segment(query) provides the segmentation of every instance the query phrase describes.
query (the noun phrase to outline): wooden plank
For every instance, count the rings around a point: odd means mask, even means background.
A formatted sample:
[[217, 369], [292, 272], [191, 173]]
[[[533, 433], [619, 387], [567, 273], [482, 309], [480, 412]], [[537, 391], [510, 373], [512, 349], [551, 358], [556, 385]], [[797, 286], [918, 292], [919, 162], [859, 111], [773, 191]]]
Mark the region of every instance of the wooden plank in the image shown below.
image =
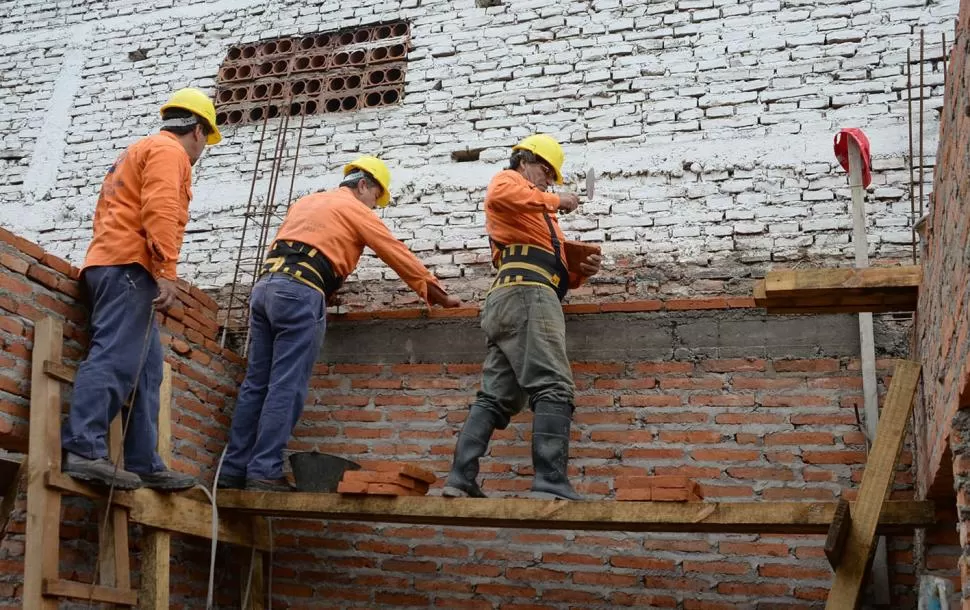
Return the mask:
[[[364, 497], [335, 494], [291, 492], [285, 493], [221, 490], [218, 496], [220, 513], [254, 514], [279, 517], [480, 527], [647, 532], [692, 532], [826, 534], [835, 513], [837, 502], [688, 502], [684, 503], [592, 501], [586, 502], [561, 502], [514, 498], [482, 499], [430, 497]], [[933, 502], [899, 501], [889, 503], [880, 521], [882, 531], [908, 531], [935, 522]]]
[[76, 368], [62, 363], [61, 361], [48, 360], [43, 363], [43, 371], [45, 375], [65, 383], [73, 384], [76, 376]]
[[840, 499], [837, 506], [836, 512], [828, 532], [823, 549], [826, 556], [833, 569], [837, 568], [840, 562], [848, 532], [851, 518], [849, 510], [849, 504], [847, 500]]
[[[180, 493], [162, 493], [143, 488], [134, 491], [116, 492], [112, 501], [117, 505], [129, 508], [129, 521], [158, 529], [207, 539], [211, 539], [211, 507], [209, 503], [190, 498]], [[218, 534], [220, 542], [250, 547], [255, 545], [258, 550], [269, 550], [270, 544], [266, 520], [245, 515], [224, 513], [220, 509]], [[79, 482], [59, 472], [48, 472], [46, 476], [47, 485], [54, 489], [96, 499], [105, 498], [105, 490]]]
[[[147, 529], [145, 537], [145, 545], [142, 558], [142, 573], [141, 588], [139, 592], [139, 610], [168, 610], [170, 593], [170, 560], [171, 534], [163, 530]], [[157, 452], [166, 466], [171, 464], [171, 422], [172, 380], [171, 365], [166, 361], [163, 366], [163, 375], [159, 393], [159, 403]]]
[[110, 587], [97, 586], [74, 581], [55, 579], [45, 579], [43, 583], [43, 592], [45, 596], [98, 602], [130, 607], [135, 605], [137, 596], [135, 591], [128, 589], [123, 590]]
[[922, 274], [920, 266], [909, 266], [853, 268], [780, 269], [772, 270], [765, 275], [765, 290], [767, 298], [805, 296], [832, 291], [838, 292], [856, 288], [858, 294], [885, 292], [886, 293], [909, 294], [918, 291]]
[[[264, 552], [258, 551], [245, 563], [242, 569], [241, 580], [241, 603], [246, 602], [244, 610], [266, 610], [266, 591], [265, 568], [268, 564]], [[251, 580], [247, 597], [246, 587], [251, 575]]]
[[894, 470], [898, 455], [903, 443], [907, 424], [911, 413], [920, 373], [920, 365], [916, 362], [897, 360], [891, 383], [885, 399], [876, 437], [864, 471], [857, 502], [849, 509], [852, 517], [845, 551], [835, 574], [826, 607], [830, 610], [851, 610], [858, 606], [864, 578], [868, 570], [876, 537], [878, 523], [892, 485]]
[[0, 501], [0, 540], [4, 536], [18, 496], [22, 481], [27, 477], [28, 465], [26, 458], [19, 465], [16, 473], [5, 489], [2, 501]]
[[60, 384], [49, 378], [43, 373], [45, 361], [59, 362], [62, 356], [63, 330], [61, 321], [48, 317], [35, 322], [31, 378], [29, 448], [26, 460], [28, 475], [23, 601], [23, 607], [38, 610], [57, 610], [57, 601], [44, 595], [44, 581], [58, 579], [59, 533], [61, 500], [60, 493], [45, 486], [45, 473], [61, 471], [60, 421], [61, 401]]
[[[98, 511], [97, 524], [99, 531], [100, 558], [98, 569], [99, 582], [102, 586], [126, 590], [130, 589], [130, 569], [128, 523], [128, 514], [124, 508], [116, 506], [107, 506]], [[117, 461], [119, 470], [124, 469], [122, 438], [122, 416], [120, 412], [110, 424], [108, 437], [109, 457], [113, 464]], [[105, 521], [104, 511], [109, 511]], [[108, 524], [107, 528], [101, 529], [104, 523]]]

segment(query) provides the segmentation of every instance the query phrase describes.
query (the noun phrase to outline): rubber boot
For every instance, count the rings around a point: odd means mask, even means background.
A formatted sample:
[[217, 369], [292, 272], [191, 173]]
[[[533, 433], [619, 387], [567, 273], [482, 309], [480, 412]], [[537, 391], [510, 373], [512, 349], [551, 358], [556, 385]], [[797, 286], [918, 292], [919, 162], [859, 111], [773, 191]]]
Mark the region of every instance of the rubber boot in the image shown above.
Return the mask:
[[571, 500], [580, 500], [584, 499], [573, 489], [567, 477], [567, 472], [569, 437], [573, 407], [570, 403], [545, 401], [535, 402], [533, 428], [532, 455], [535, 474], [532, 491], [542, 495], [546, 494], [560, 499]]
[[479, 459], [485, 454], [492, 434], [496, 427], [496, 417], [493, 412], [477, 403], [473, 403], [468, 416], [462, 428], [457, 441], [452, 466], [442, 493], [444, 497], [469, 497], [482, 498], [487, 497], [476, 482], [479, 471]]

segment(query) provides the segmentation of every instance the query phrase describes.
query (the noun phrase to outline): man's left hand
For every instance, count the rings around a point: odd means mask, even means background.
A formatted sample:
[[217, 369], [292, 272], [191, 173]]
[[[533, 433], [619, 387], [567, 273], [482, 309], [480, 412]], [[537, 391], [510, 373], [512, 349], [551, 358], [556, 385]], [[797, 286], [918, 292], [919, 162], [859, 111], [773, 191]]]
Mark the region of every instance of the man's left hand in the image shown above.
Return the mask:
[[601, 255], [591, 254], [580, 265], [580, 272], [582, 276], [589, 277], [594, 275], [599, 272], [603, 260]]

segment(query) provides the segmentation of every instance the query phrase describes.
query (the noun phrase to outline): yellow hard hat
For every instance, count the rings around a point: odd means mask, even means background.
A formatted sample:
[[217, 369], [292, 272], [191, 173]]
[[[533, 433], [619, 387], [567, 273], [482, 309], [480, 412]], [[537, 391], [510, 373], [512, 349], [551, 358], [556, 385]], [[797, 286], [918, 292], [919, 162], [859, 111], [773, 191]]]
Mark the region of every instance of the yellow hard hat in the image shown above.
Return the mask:
[[382, 208], [387, 206], [390, 200], [389, 186], [391, 178], [389, 169], [383, 161], [373, 156], [362, 156], [343, 167], [343, 176], [349, 175], [355, 168], [361, 170], [369, 174], [379, 183], [382, 188], [382, 193], [376, 202], [378, 206]]
[[564, 160], [564, 153], [561, 146], [556, 139], [551, 136], [544, 134], [535, 134], [525, 138], [518, 144], [513, 147], [513, 150], [526, 150], [531, 152], [545, 161], [553, 168], [556, 176], [556, 182], [562, 185], [563, 179], [561, 168]]
[[164, 113], [166, 109], [177, 108], [189, 111], [201, 118], [208, 125], [210, 132], [207, 137], [207, 145], [213, 145], [219, 143], [222, 138], [221, 134], [216, 124], [216, 114], [214, 104], [206, 94], [195, 88], [183, 88], [173, 93], [169, 99], [160, 109], [160, 113]]

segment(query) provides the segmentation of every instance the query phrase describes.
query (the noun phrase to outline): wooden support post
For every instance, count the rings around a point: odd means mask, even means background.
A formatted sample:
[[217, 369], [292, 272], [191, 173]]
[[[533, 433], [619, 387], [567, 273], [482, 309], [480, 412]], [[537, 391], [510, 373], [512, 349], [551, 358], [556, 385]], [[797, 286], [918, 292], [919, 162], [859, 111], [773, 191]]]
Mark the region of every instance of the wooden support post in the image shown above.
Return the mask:
[[[161, 530], [146, 528], [145, 544], [143, 551], [141, 588], [139, 594], [139, 610], [167, 610], [169, 606], [170, 582], [170, 553], [171, 533]], [[172, 378], [171, 365], [166, 361], [163, 366], [163, 375], [159, 395], [159, 405], [157, 451], [165, 466], [171, 466], [171, 424]]]
[[[130, 590], [130, 570], [128, 520], [128, 514], [125, 508], [117, 506], [106, 506], [98, 515], [98, 528], [104, 523], [104, 510], [109, 510], [108, 527], [99, 531], [100, 554], [99, 581], [101, 586], [126, 591]], [[119, 413], [111, 423], [109, 430], [109, 456], [112, 462], [119, 460], [119, 470], [124, 468], [122, 439], [122, 413]]]
[[59, 472], [61, 467], [60, 419], [61, 405], [60, 384], [44, 375], [44, 362], [48, 360], [59, 362], [62, 355], [63, 331], [62, 323], [52, 318], [44, 318], [35, 323], [31, 378], [29, 445], [27, 458], [28, 486], [23, 601], [23, 607], [38, 610], [57, 610], [58, 605], [55, 599], [44, 596], [44, 581], [58, 581], [58, 559], [61, 498], [59, 492], [47, 488], [44, 475], [49, 471]]
[[848, 501], [844, 499], [840, 499], [837, 506], [835, 514], [827, 535], [823, 550], [831, 566], [836, 569], [839, 565], [850, 526], [851, 515]]
[[876, 528], [892, 485], [895, 465], [904, 440], [906, 428], [912, 409], [921, 366], [916, 362], [897, 360], [889, 390], [885, 398], [882, 416], [879, 421], [878, 431], [868, 458], [857, 500], [851, 509], [852, 516], [845, 551], [837, 568], [826, 606], [827, 610], [852, 610], [858, 606], [864, 578], [869, 567], [876, 540]]
[[[243, 610], [266, 610], [266, 590], [265, 571], [268, 564], [266, 560], [266, 552], [258, 551], [251, 555], [251, 560], [244, 563], [241, 576], [241, 603], [247, 599], [246, 595], [247, 582], [249, 586], [248, 602]], [[251, 584], [249, 582], [251, 572]]]

